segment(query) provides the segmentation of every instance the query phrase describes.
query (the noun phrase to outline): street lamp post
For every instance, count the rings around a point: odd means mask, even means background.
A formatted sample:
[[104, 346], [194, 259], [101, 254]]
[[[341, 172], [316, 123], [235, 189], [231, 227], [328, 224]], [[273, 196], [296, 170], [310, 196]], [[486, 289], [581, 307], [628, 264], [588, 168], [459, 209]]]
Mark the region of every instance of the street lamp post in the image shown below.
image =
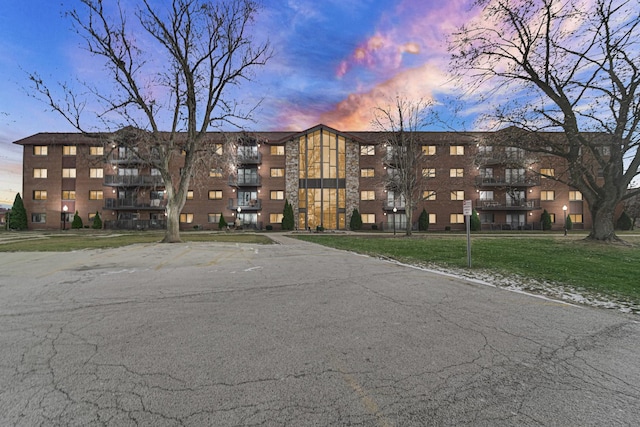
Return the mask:
[[63, 209], [63, 215], [62, 213], [63, 221], [63, 230], [66, 230], [66, 223], [68, 207], [67, 205], [64, 205], [62, 211]]
[[563, 205], [562, 210], [563, 210], [564, 226], [564, 236], [567, 236], [567, 209], [568, 209], [566, 205]]
[[393, 210], [393, 223], [394, 237], [396, 234], [396, 215], [397, 209], [394, 205]]
[[242, 210], [240, 206], [237, 207], [236, 224], [236, 229], [240, 228], [241, 223], [240, 216], [241, 210]]

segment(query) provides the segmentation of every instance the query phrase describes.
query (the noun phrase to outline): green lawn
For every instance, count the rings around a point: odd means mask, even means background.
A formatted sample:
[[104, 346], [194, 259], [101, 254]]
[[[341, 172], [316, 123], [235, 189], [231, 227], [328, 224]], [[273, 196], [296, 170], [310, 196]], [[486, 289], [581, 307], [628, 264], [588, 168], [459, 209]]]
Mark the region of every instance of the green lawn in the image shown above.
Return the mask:
[[[473, 235], [472, 240], [472, 269], [480, 269], [564, 284], [610, 296], [623, 297], [640, 303], [640, 246], [631, 247], [590, 243], [574, 237], [531, 235], [497, 237], [493, 235]], [[301, 239], [341, 249], [377, 256], [389, 257], [405, 263], [423, 265], [434, 264], [446, 267], [467, 268], [466, 235], [446, 236], [419, 235], [411, 238], [402, 237], [392, 238], [385, 236], [315, 235], [299, 235]], [[638, 237], [622, 235], [628, 242], [639, 242]]]

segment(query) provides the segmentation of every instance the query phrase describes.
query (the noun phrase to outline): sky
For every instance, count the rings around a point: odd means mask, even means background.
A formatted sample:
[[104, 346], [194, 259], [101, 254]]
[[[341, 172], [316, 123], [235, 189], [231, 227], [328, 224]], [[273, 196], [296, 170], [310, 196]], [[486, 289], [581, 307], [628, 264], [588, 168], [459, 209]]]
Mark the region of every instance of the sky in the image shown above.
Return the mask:
[[[472, 0], [265, 0], [255, 23], [255, 38], [268, 38], [275, 55], [256, 74], [253, 82], [241, 86], [240, 96], [261, 101], [253, 122], [247, 126], [254, 131], [285, 130], [301, 131], [321, 123], [343, 131], [372, 130], [372, 107], [386, 105], [397, 96], [415, 99], [431, 99], [442, 105], [460, 90], [450, 80], [446, 37], [479, 12], [471, 8]], [[64, 12], [79, 4], [77, 0], [0, 0], [0, 205], [10, 206], [22, 186], [22, 147], [11, 143], [39, 132], [72, 132], [76, 130], [32, 94], [28, 78], [28, 72], [36, 72], [49, 83], [67, 82], [79, 76], [101, 79], [103, 69], [84, 49], [81, 38], [74, 31]], [[126, 4], [134, 0], [121, 0]]]

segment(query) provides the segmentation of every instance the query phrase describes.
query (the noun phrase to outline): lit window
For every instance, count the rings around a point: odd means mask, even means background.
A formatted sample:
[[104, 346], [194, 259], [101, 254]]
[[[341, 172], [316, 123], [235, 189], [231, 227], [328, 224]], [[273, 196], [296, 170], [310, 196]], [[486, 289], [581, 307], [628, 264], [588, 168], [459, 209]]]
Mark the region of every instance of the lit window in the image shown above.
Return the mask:
[[541, 191], [541, 200], [544, 201], [551, 201], [555, 200], [555, 191], [548, 190], [545, 190]]
[[269, 217], [269, 221], [271, 224], [280, 223], [281, 223], [283, 218], [283, 214], [281, 213], [271, 213]]
[[463, 214], [458, 214], [452, 213], [454, 214], [450, 214], [450, 223], [453, 224], [462, 224], [465, 222]]
[[285, 155], [285, 147], [283, 146], [271, 146], [270, 149], [270, 154], [276, 156], [281, 156]]
[[429, 219], [429, 224], [435, 224], [436, 222], [436, 214], [430, 213], [429, 215], [428, 213]]
[[360, 176], [364, 178], [370, 178], [375, 176], [375, 170], [372, 168], [362, 168], [360, 172]]
[[362, 213], [364, 214], [361, 214], [362, 223], [365, 224], [375, 224], [376, 222], [375, 214], [371, 213], [371, 214]]
[[422, 151], [424, 155], [428, 156], [432, 156], [436, 154], [436, 146], [434, 145], [423, 145], [422, 147]]
[[76, 146], [63, 146], [63, 155], [68, 156], [75, 156], [76, 154]]
[[457, 178], [465, 176], [464, 175], [464, 169], [462, 168], [451, 168], [450, 171], [450, 177], [457, 177]]
[[450, 192], [451, 196], [451, 200], [464, 200], [464, 191], [462, 190], [455, 190]]
[[555, 172], [553, 168], [543, 168], [541, 169], [540, 170], [540, 174], [545, 178], [549, 177], [553, 177], [555, 176]]
[[210, 168], [209, 176], [211, 177], [215, 177], [217, 178], [222, 177], [222, 170], [219, 168], [212, 168], [211, 170]]
[[187, 200], [191, 200], [195, 197], [194, 196], [193, 190], [188, 190], [187, 193]]
[[486, 201], [493, 201], [494, 199], [494, 192], [490, 190], [481, 190], [483, 191], [479, 191], [479, 200]]
[[90, 147], [90, 155], [95, 156], [102, 156], [104, 152], [104, 148], [102, 147], [98, 147], [92, 146], [94, 147]]
[[73, 190], [64, 190], [66, 191], [62, 191], [62, 199], [65, 200], [75, 200], [76, 198], [76, 192]]
[[33, 149], [33, 154], [36, 156], [47, 156], [48, 152], [48, 147], [46, 146], [34, 146]]
[[571, 219], [572, 223], [582, 223], [583, 221], [583, 215], [581, 214], [570, 214], [569, 217]]
[[74, 168], [63, 168], [62, 171], [62, 177], [65, 178], [76, 178], [76, 169]]
[[434, 168], [424, 168], [423, 170], [422, 168], [422, 173], [423, 177], [428, 178], [434, 178], [436, 175], [436, 169]]
[[222, 215], [221, 213], [209, 213], [208, 216], [208, 223], [218, 224]]
[[40, 168], [38, 169], [33, 169], [33, 177], [36, 178], [47, 178], [47, 169], [45, 168]]
[[102, 200], [103, 198], [103, 191], [101, 190], [93, 190], [89, 192], [89, 199], [92, 200]]
[[180, 223], [188, 223], [188, 224], [193, 222], [194, 214], [192, 213], [181, 213], [180, 216]]
[[284, 200], [284, 191], [276, 190], [272, 190], [270, 193], [270, 199], [273, 200]]
[[455, 156], [460, 155], [464, 155], [464, 146], [458, 145], [452, 145], [454, 146], [450, 146], [450, 155]]
[[375, 191], [369, 190], [365, 190], [367, 191], [361, 191], [361, 195], [360, 200], [364, 201], [368, 201], [375, 200]]
[[223, 153], [223, 144], [219, 143], [216, 143], [214, 149], [214, 153], [217, 155], [221, 156]]
[[556, 221], [556, 217], [555, 213], [549, 213], [551, 220], [552, 223], [555, 223]]
[[572, 201], [579, 201], [583, 200], [582, 193], [579, 191], [569, 191], [569, 200]]
[[360, 148], [360, 154], [363, 156], [371, 156], [375, 155], [375, 146], [373, 145], [362, 145]]
[[223, 196], [223, 194], [222, 190], [211, 190], [208, 192], [208, 196], [209, 200], [221, 200]]
[[34, 190], [33, 193], [33, 200], [47, 200], [47, 191], [45, 190]]
[[432, 190], [426, 190], [424, 191], [423, 192], [423, 199], [426, 200], [436, 200], [436, 192]]
[[32, 213], [31, 223], [46, 223], [46, 213]]
[[284, 168], [271, 168], [270, 171], [270, 176], [273, 177], [284, 177]]
[[90, 178], [103, 178], [103, 169], [101, 168], [90, 168]]

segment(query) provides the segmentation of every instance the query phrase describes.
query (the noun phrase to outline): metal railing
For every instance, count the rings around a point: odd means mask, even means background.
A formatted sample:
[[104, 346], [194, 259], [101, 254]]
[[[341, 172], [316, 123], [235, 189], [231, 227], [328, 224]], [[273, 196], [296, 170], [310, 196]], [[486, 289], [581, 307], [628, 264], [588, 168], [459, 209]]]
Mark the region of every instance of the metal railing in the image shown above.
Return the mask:
[[228, 208], [237, 212], [237, 208], [240, 207], [242, 211], [256, 211], [261, 209], [261, 199], [253, 199], [249, 200], [239, 199], [229, 199]]
[[475, 205], [477, 209], [488, 210], [532, 210], [540, 208], [540, 199], [530, 199], [512, 200], [504, 198], [505, 199], [480, 200], [476, 200]]
[[104, 184], [108, 186], [163, 186], [164, 184], [161, 176], [153, 175], [104, 175]]
[[104, 200], [105, 204], [105, 209], [134, 209], [157, 210], [164, 210], [167, 202], [163, 199], [141, 200], [136, 199], [132, 198], [109, 198]]

